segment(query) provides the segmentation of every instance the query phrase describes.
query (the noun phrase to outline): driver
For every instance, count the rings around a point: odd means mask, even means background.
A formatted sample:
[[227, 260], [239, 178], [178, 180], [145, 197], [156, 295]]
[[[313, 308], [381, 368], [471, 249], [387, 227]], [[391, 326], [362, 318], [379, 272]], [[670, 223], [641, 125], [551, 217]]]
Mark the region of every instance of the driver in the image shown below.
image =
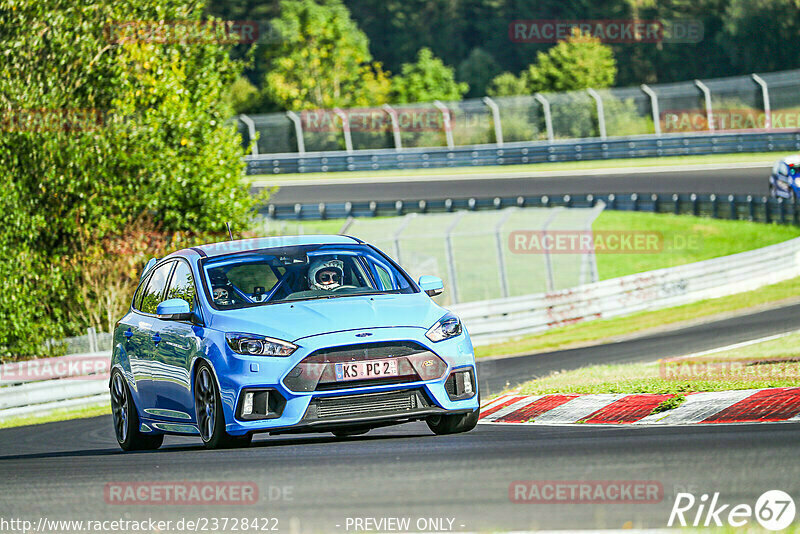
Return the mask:
[[311, 264], [308, 273], [308, 277], [309, 289], [327, 290], [332, 291], [342, 286], [344, 271], [344, 264], [342, 260], [333, 259], [331, 260], [317, 260]]

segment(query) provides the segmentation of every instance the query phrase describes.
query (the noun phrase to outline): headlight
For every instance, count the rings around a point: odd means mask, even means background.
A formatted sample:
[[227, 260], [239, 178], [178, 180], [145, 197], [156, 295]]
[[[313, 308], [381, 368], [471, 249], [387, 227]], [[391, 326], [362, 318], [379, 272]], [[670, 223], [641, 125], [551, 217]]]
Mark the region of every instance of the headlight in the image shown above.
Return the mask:
[[268, 356], [279, 356], [283, 357], [291, 355], [298, 347], [292, 343], [272, 338], [247, 334], [231, 333], [227, 333], [226, 337], [229, 347], [236, 353], [245, 355]]
[[426, 337], [432, 341], [437, 342], [457, 336], [462, 333], [462, 325], [460, 320], [456, 315], [449, 313], [444, 316], [426, 332]]

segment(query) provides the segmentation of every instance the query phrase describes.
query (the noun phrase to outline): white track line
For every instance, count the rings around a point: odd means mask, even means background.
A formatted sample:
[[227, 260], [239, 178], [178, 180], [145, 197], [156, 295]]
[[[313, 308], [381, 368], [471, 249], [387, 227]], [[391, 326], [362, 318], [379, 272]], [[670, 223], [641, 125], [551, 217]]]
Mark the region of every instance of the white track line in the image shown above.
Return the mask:
[[800, 334], [800, 330], [795, 330], [789, 332], [773, 335], [737, 343], [704, 351], [693, 353], [672, 358], [666, 358], [661, 361], [671, 361], [698, 357], [740, 348], [789, 336], [793, 335]]

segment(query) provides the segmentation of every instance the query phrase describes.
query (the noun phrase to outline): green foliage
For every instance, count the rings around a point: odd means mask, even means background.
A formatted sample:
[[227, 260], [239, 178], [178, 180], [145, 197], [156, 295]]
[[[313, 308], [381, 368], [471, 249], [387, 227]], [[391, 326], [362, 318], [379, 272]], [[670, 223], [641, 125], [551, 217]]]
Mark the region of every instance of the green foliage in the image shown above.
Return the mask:
[[230, 87], [228, 92], [225, 96], [225, 104], [238, 114], [251, 112], [258, 104], [260, 99], [258, 88], [253, 85], [246, 77], [240, 76], [233, 83]]
[[481, 48], [475, 47], [470, 53], [459, 65], [457, 71], [457, 76], [459, 80], [467, 83], [469, 90], [466, 96], [472, 98], [482, 97], [487, 94], [487, 89], [490, 83], [500, 70], [500, 68], [493, 56]]
[[488, 95], [494, 97], [515, 96], [528, 94], [528, 90], [524, 79], [509, 72], [505, 72], [492, 79], [487, 91]]
[[601, 43], [599, 39], [581, 34], [576, 31], [572, 36], [553, 47], [545, 53], [541, 52], [537, 54], [537, 61], [521, 74], [530, 92], [561, 92], [593, 88], [598, 89], [613, 86], [617, 71], [615, 59], [611, 48]]
[[4, 54], [0, 69], [0, 114], [6, 118], [0, 130], [0, 168], [4, 168], [0, 204], [6, 220], [0, 230], [0, 252], [4, 294], [0, 335], [0, 355], [36, 355], [43, 337], [75, 332], [85, 327], [67, 310], [76, 306], [83, 254], [96, 243], [119, 234], [143, 213], [162, 231], [206, 232], [220, 229], [226, 219], [239, 228], [247, 226], [255, 202], [244, 183], [241, 138], [226, 121], [232, 110], [220, 103], [241, 69], [228, 57], [228, 46], [220, 44], [208, 25], [200, 26], [200, 42], [176, 39], [166, 43], [144, 38], [120, 39], [113, 21], [139, 21], [151, 28], [163, 21], [200, 21], [193, 4], [137, 0], [121, 3], [99, 0], [78, 6], [59, 0], [0, 0], [0, 48]]
[[373, 63], [368, 47], [367, 37], [352, 20], [347, 9], [339, 0], [282, 0], [280, 17], [272, 21], [272, 25], [280, 36], [278, 42], [267, 47], [265, 55], [269, 65], [263, 89], [267, 97], [284, 108], [293, 110], [378, 105], [386, 103], [389, 90], [389, 79], [379, 63]]
[[392, 79], [391, 99], [393, 103], [399, 103], [430, 102], [435, 100], [450, 101], [459, 101], [469, 88], [466, 83], [456, 81], [452, 68], [448, 67], [427, 48], [421, 48], [418, 53], [416, 62], [403, 64], [400, 75], [395, 75]]

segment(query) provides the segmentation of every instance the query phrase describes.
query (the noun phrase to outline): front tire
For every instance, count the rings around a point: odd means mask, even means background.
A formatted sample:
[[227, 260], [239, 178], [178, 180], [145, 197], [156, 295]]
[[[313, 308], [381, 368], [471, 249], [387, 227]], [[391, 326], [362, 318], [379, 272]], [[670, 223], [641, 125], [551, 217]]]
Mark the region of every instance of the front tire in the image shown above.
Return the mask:
[[472, 412], [463, 414], [441, 415], [430, 416], [425, 420], [431, 430], [438, 435], [443, 435], [467, 432], [473, 430], [479, 421], [480, 411], [480, 396], [478, 396], [478, 408]]
[[110, 390], [112, 413], [116, 437], [120, 446], [124, 451], [145, 450], [156, 450], [163, 444], [164, 434], [158, 434], [154, 435], [142, 433], [140, 429], [140, 420], [126, 381], [120, 370], [116, 369], [112, 373]]
[[371, 429], [368, 428], [364, 429], [345, 429], [335, 430], [331, 433], [338, 438], [344, 438], [354, 436], [362, 435], [368, 433]]
[[220, 395], [209, 365], [203, 361], [198, 367], [195, 379], [194, 394], [197, 426], [205, 447], [209, 449], [245, 447], [250, 445], [253, 436], [249, 434], [242, 436], [230, 436], [225, 429], [225, 423]]

